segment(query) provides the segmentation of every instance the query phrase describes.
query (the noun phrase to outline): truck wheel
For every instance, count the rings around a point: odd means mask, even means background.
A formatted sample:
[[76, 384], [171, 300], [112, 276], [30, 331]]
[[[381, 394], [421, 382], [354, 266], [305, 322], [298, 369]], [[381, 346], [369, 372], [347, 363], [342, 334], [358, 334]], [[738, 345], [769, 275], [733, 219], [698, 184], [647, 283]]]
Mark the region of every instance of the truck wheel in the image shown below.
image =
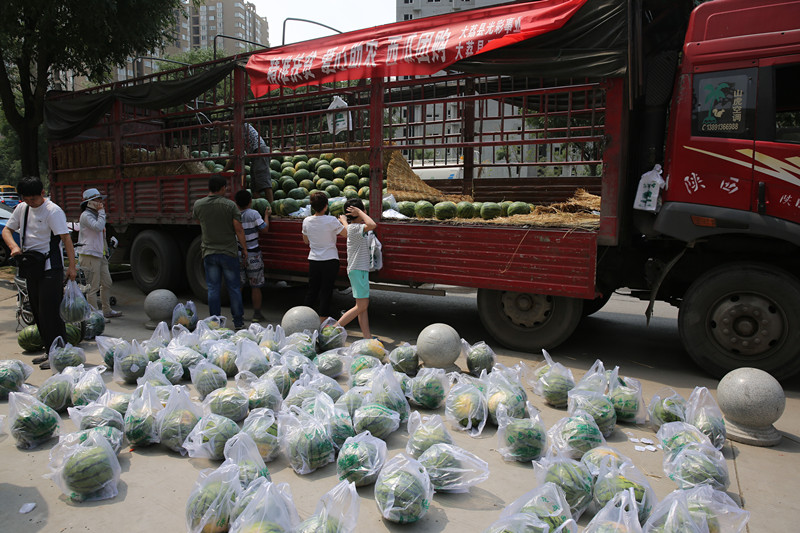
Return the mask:
[[176, 290], [183, 264], [178, 245], [174, 238], [166, 233], [153, 230], [146, 230], [141, 232], [135, 237], [131, 249], [131, 270], [135, 283], [143, 292], [148, 293], [156, 289], [163, 289]]
[[[185, 275], [191, 291], [196, 299], [204, 303], [208, 303], [208, 287], [205, 278], [205, 272], [203, 264], [203, 259], [201, 247], [201, 236], [197, 236], [192, 242], [187, 250], [185, 267], [186, 267]], [[227, 292], [227, 287], [223, 279], [223, 284], [221, 290], [221, 305], [226, 306], [230, 305], [230, 299]]]
[[800, 371], [800, 282], [788, 273], [765, 265], [753, 263], [740, 263], [717, 268], [701, 276], [688, 289], [681, 304], [678, 319], [679, 330], [683, 346], [696, 363], [715, 377], [721, 377], [728, 372], [739, 367], [755, 367], [770, 373], [777, 379], [785, 379]]
[[566, 340], [576, 328], [582, 316], [583, 299], [519, 292], [479, 289], [477, 297], [479, 314], [482, 324], [499, 343], [509, 348], [524, 351], [537, 351], [543, 348], [548, 349], [554, 348]]

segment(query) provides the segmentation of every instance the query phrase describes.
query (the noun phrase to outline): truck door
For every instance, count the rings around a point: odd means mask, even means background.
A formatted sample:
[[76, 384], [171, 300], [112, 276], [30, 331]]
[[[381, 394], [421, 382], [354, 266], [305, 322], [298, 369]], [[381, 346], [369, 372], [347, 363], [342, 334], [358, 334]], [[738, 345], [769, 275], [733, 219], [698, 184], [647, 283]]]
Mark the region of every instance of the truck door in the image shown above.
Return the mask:
[[760, 192], [760, 202], [757, 195], [753, 208], [762, 214], [800, 223], [800, 90], [800, 56], [762, 59], [759, 63], [758, 111], [755, 152], [754, 185]]

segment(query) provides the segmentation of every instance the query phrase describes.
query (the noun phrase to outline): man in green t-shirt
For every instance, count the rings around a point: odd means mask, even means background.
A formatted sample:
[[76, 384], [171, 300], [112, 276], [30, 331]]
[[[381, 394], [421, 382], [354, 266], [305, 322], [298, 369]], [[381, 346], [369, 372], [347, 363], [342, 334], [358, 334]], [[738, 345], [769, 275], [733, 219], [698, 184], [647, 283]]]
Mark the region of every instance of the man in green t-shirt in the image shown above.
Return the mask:
[[205, 277], [208, 288], [208, 302], [210, 315], [221, 315], [221, 303], [220, 298], [222, 277], [224, 276], [230, 298], [234, 327], [238, 329], [244, 328], [243, 305], [240, 284], [240, 271], [237, 239], [242, 248], [242, 260], [246, 261], [247, 255], [245, 236], [241, 223], [241, 214], [235, 203], [225, 197], [228, 185], [226, 178], [219, 174], [213, 174], [209, 180], [209, 195], [194, 202], [193, 216], [200, 221], [202, 236], [201, 246], [205, 271]]

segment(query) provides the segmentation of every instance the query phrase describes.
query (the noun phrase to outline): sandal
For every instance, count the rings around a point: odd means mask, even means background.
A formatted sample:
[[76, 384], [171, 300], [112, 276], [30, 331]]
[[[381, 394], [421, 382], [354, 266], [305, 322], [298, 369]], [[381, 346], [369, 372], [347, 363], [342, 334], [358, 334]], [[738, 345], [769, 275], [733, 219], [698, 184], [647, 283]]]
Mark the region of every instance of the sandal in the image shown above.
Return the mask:
[[36, 357], [32, 360], [32, 363], [36, 365], [40, 364], [46, 361], [48, 361], [49, 357], [46, 353], [44, 355]]
[[39, 365], [39, 368], [43, 370], [47, 370], [51, 368], [50, 363], [49, 361], [46, 361]]

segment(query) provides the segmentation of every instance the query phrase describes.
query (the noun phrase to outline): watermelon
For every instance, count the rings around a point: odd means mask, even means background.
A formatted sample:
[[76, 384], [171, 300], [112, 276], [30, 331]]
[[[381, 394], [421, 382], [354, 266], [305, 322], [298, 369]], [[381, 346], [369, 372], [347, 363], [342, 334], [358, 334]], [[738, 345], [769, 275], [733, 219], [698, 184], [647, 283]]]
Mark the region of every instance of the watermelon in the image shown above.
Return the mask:
[[308, 162], [310, 157], [306, 154], [297, 154], [291, 157], [293, 158], [291, 159], [294, 164], [296, 164], [300, 162]]
[[468, 453], [456, 446], [448, 444], [437, 444], [428, 448], [418, 459], [420, 463], [426, 470], [434, 489], [438, 491], [449, 491], [457, 488], [465, 482], [469, 483], [469, 477], [472, 473], [470, 465], [463, 462], [459, 456], [464, 456]]
[[381, 439], [363, 438], [349, 438], [343, 445], [337, 457], [337, 473], [340, 480], [344, 480], [354, 483], [356, 487], [369, 485], [375, 482], [385, 461], [386, 451], [386, 444]]
[[396, 210], [402, 214], [408, 217], [416, 217], [415, 208], [415, 202], [407, 201], [402, 201], [397, 203]]
[[575, 386], [574, 381], [567, 376], [555, 373], [541, 378], [543, 397], [547, 403], [555, 407], [563, 407], [567, 405], [568, 399], [568, 392]]
[[87, 406], [80, 411], [80, 420], [79, 429], [83, 430], [95, 427], [114, 427], [121, 431], [125, 428], [121, 415], [115, 410], [107, 406], [96, 404], [92, 404]]
[[225, 372], [217, 366], [208, 364], [204, 366], [196, 371], [192, 377], [192, 381], [200, 396], [203, 399], [213, 391], [226, 386], [227, 382], [227, 378]]
[[349, 414], [342, 410], [336, 410], [328, 420], [330, 435], [333, 442], [337, 449], [340, 448], [347, 439], [356, 435], [352, 420]]
[[0, 399], [7, 398], [10, 392], [18, 392], [28, 376], [32, 371], [32, 369], [18, 360], [0, 360]]
[[301, 200], [308, 195], [308, 191], [304, 187], [300, 186], [290, 190], [287, 194], [289, 198], [292, 198], [297, 200]]
[[145, 446], [151, 444], [157, 441], [157, 433], [155, 415], [151, 409], [146, 408], [140, 409], [129, 409], [125, 416], [124, 427], [125, 436], [133, 447]]
[[236, 365], [236, 348], [234, 344], [230, 343], [226, 343], [224, 344], [218, 344], [210, 350], [208, 361], [212, 364], [218, 367], [224, 371], [227, 377], [234, 377], [239, 371]]
[[[233, 506], [237, 493], [228, 485], [218, 481], [207, 483], [191, 495], [186, 508], [186, 521], [189, 531], [201, 533], [222, 533], [228, 531], [230, 524], [230, 511]], [[227, 498], [231, 501], [226, 502]]]
[[246, 417], [249, 407], [249, 400], [246, 394], [236, 387], [223, 387], [213, 391], [206, 397], [205, 401], [211, 413], [227, 417], [234, 421], [238, 421], [242, 420]]
[[295, 428], [286, 435], [286, 454], [293, 469], [299, 474], [308, 473], [322, 467], [335, 460], [334, 445], [323, 425], [310, 424]]
[[648, 495], [647, 487], [627, 477], [621, 473], [609, 473], [598, 478], [593, 490], [593, 497], [598, 509], [604, 507], [617, 493], [632, 487], [634, 492], [634, 496], [638, 504], [638, 511], [640, 520], [643, 524], [649, 515], [652, 508], [652, 504]]
[[501, 210], [501, 216], [506, 217], [504, 216], [508, 216], [508, 209], [513, 202], [512, 202], [508, 200], [505, 200], [499, 203]]
[[439, 220], [443, 220], [455, 218], [457, 213], [457, 208], [455, 203], [450, 201], [437, 202], [434, 207], [434, 211], [435, 217]]
[[296, 182], [299, 183], [305, 180], [310, 180], [311, 176], [311, 172], [306, 168], [300, 168], [296, 167], [295, 173], [293, 177]]
[[348, 186], [353, 185], [351, 186], [357, 187], [359, 182], [359, 175], [354, 172], [347, 172], [344, 177], [344, 183]]
[[670, 463], [675, 468], [668, 474], [669, 478], [676, 482], [679, 489], [689, 489], [706, 483], [718, 491], [726, 491], [730, 484], [728, 469], [723, 456], [719, 454], [715, 457], [702, 448], [687, 447], [680, 451]]
[[370, 176], [370, 165], [368, 164], [364, 164], [359, 167], [359, 175], [363, 178], [369, 178]]
[[359, 198], [364, 199], [368, 199], [369, 197], [370, 189], [368, 185], [367, 186], [363, 186], [359, 188], [358, 194]]
[[[279, 188], [273, 187], [273, 197], [275, 201], [279, 200], [283, 200], [287, 197], [286, 192]], [[278, 210], [277, 206], [273, 206], [273, 212], [277, 214], [279, 210]]]
[[357, 409], [363, 405], [365, 394], [370, 391], [365, 388], [354, 388], [352, 387], [335, 401], [335, 407], [347, 412], [352, 417]]
[[332, 184], [325, 187], [324, 191], [332, 198], [339, 197], [341, 192], [338, 186], [334, 184]]
[[330, 180], [334, 178], [334, 172], [333, 167], [327, 163], [318, 164], [316, 171], [317, 175], [324, 179]]
[[491, 372], [493, 366], [494, 366], [496, 357], [492, 349], [484, 342], [480, 342], [470, 347], [466, 357], [468, 370], [474, 376], [479, 376], [484, 369], [487, 373]]
[[281, 205], [281, 210], [283, 215], [289, 215], [299, 210], [300, 208], [298, 201], [292, 198], [286, 198]]
[[340, 190], [344, 188], [346, 184], [343, 178], [338, 178], [338, 177], [333, 179], [333, 185], [336, 185]]
[[529, 205], [525, 202], [521, 202], [517, 201], [510, 204], [507, 209], [507, 216], [521, 215], [525, 215], [530, 214], [531, 210]]
[[74, 386], [72, 392], [72, 404], [76, 406], [82, 405], [86, 405], [93, 401], [97, 400], [107, 389], [103, 380], [99, 373], [90, 371], [79, 380]]
[[423, 423], [417, 427], [409, 437], [406, 448], [407, 452], [414, 457], [418, 457], [433, 445], [441, 443], [446, 444], [453, 444], [453, 438], [441, 423]]
[[[281, 176], [284, 177], [290, 177], [290, 178], [294, 176], [295, 172], [294, 168], [290, 165], [281, 169]], [[281, 187], [285, 189], [286, 191], [286, 187]]]
[[381, 473], [375, 485], [375, 500], [384, 518], [389, 521], [402, 524], [415, 522], [424, 516], [429, 507], [430, 481], [423, 467], [419, 467], [418, 472], [412, 472], [402, 469]]
[[50, 364], [53, 370], [57, 372], [61, 372], [68, 367], [77, 367], [85, 362], [85, 355], [82, 349], [73, 346], [69, 344], [62, 348], [51, 349], [50, 358]]
[[[89, 305], [85, 298], [81, 294], [81, 297], [66, 297], [62, 299], [59, 308], [59, 312], [61, 317], [65, 323], [80, 323], [87, 317], [90, 311]], [[75, 282], [72, 282], [74, 287], [76, 287]]]
[[606, 446], [599, 446], [588, 451], [582, 456], [581, 461], [595, 477], [599, 474], [601, 466], [615, 468], [620, 465], [627, 459], [620, 455], [617, 451], [610, 447]]
[[438, 409], [445, 401], [447, 392], [442, 379], [436, 372], [429, 371], [434, 369], [430, 369], [427, 371], [423, 370], [423, 373], [411, 380], [410, 398], [413, 403], [427, 409]]
[[363, 405], [355, 410], [353, 418], [353, 424], [357, 433], [362, 433], [368, 431], [377, 438], [385, 440], [388, 436], [399, 428], [400, 424], [400, 414], [393, 410], [379, 403], [362, 404]]
[[149, 361], [148, 357], [145, 353], [132, 351], [119, 357], [115, 357], [114, 373], [120, 377], [125, 383], [131, 384], [135, 384], [138, 378], [143, 376]]
[[21, 448], [31, 448], [51, 438], [59, 428], [60, 418], [54, 410], [32, 397], [22, 393], [12, 392], [9, 396], [14, 404], [20, 404], [15, 416], [10, 424], [10, 433], [15, 438], [17, 446]]
[[339, 168], [346, 170], [347, 166], [347, 165], [344, 159], [337, 157], [330, 159], [330, 164], [334, 169]]
[[44, 348], [42, 339], [39, 334], [37, 325], [33, 324], [25, 327], [19, 332], [17, 340], [20, 347], [24, 351], [36, 351]]
[[601, 394], [581, 391], [573, 391], [569, 400], [570, 409], [571, 413], [578, 409], [586, 411], [594, 420], [604, 437], [609, 436], [614, 430], [617, 418], [614, 406], [610, 400], [605, 396]]
[[480, 215], [482, 219], [487, 220], [493, 219], [498, 217], [502, 215], [501, 205], [493, 202], [486, 202], [482, 204], [480, 211]]
[[588, 507], [592, 500], [592, 475], [585, 466], [578, 462], [566, 459], [554, 461], [547, 469], [544, 476], [544, 483], [551, 482], [561, 488], [573, 514], [580, 513]]
[[472, 203], [465, 201], [461, 201], [456, 206], [456, 218], [465, 218], [467, 219], [475, 217], [475, 210]]
[[191, 433], [197, 432], [201, 443], [208, 453], [208, 457], [214, 460], [224, 460], [224, 444], [232, 437], [239, 432], [239, 427], [234, 421], [226, 417], [213, 414], [209, 414], [202, 419], [195, 427]]
[[435, 209], [432, 203], [421, 199], [415, 205], [415, 214], [417, 218], [430, 218], [434, 217], [435, 213]]
[[278, 425], [272, 415], [266, 416], [261, 416], [261, 412], [251, 414], [245, 421], [242, 427], [242, 432], [246, 433], [251, 436], [256, 444], [262, 459], [269, 461], [273, 460], [280, 450], [279, 443], [277, 435], [278, 431]]
[[199, 421], [199, 418], [191, 411], [187, 409], [176, 409], [160, 417], [158, 427], [159, 440], [161, 444], [170, 449], [177, 452], [184, 453], [183, 443]]
[[358, 187], [360, 188], [365, 187], [370, 185], [370, 178], [366, 176], [362, 176], [359, 180]]
[[71, 493], [71, 498], [80, 499], [100, 491], [115, 480], [115, 464], [118, 460], [103, 446], [92, 445], [88, 446], [82, 446], [70, 456], [64, 464], [61, 476], [65, 486]]
[[289, 178], [282, 181], [281, 185], [281, 189], [287, 194], [287, 196], [291, 197], [290, 192], [294, 189], [298, 188], [298, 184], [293, 178]]
[[326, 352], [319, 355], [314, 362], [321, 374], [331, 377], [336, 377], [342, 374], [343, 368], [343, 363], [342, 359], [335, 350], [334, 351]]
[[36, 397], [40, 401], [57, 412], [64, 412], [71, 404], [72, 381], [68, 379], [64, 379], [61, 375], [56, 374], [47, 379], [41, 387], [37, 390]]
[[505, 407], [508, 416], [515, 418], [522, 418], [525, 414], [527, 395], [526, 391], [521, 386], [504, 384], [500, 386], [490, 385], [487, 404], [488, 412], [490, 421], [497, 426], [498, 421], [497, 416], [498, 410], [501, 405]]
[[486, 400], [480, 390], [476, 387], [469, 387], [457, 394], [450, 394], [446, 399], [446, 411], [462, 428], [479, 428], [485, 421], [483, 417], [488, 414]]
[[567, 446], [570, 453], [580, 458], [585, 453], [593, 448], [604, 444], [604, 440], [602, 434], [596, 424], [592, 419], [588, 419], [581, 415], [569, 417], [558, 429], [559, 431], [557, 438]]
[[415, 375], [419, 366], [419, 358], [418, 358], [415, 346], [404, 344], [392, 350], [389, 354], [388, 359], [394, 370], [409, 375]]
[[307, 168], [311, 169], [311, 170], [315, 169], [317, 164], [320, 160], [318, 157], [311, 157], [307, 159]]
[[543, 425], [537, 419], [512, 419], [503, 429], [501, 445], [505, 447], [506, 456], [514, 460], [522, 462], [526, 462], [538, 460], [543, 453], [546, 441], [546, 433]]
[[247, 393], [248, 399], [248, 406], [250, 410], [261, 408], [268, 408], [276, 411], [280, 408], [283, 398], [275, 383], [268, 379], [254, 381]]

